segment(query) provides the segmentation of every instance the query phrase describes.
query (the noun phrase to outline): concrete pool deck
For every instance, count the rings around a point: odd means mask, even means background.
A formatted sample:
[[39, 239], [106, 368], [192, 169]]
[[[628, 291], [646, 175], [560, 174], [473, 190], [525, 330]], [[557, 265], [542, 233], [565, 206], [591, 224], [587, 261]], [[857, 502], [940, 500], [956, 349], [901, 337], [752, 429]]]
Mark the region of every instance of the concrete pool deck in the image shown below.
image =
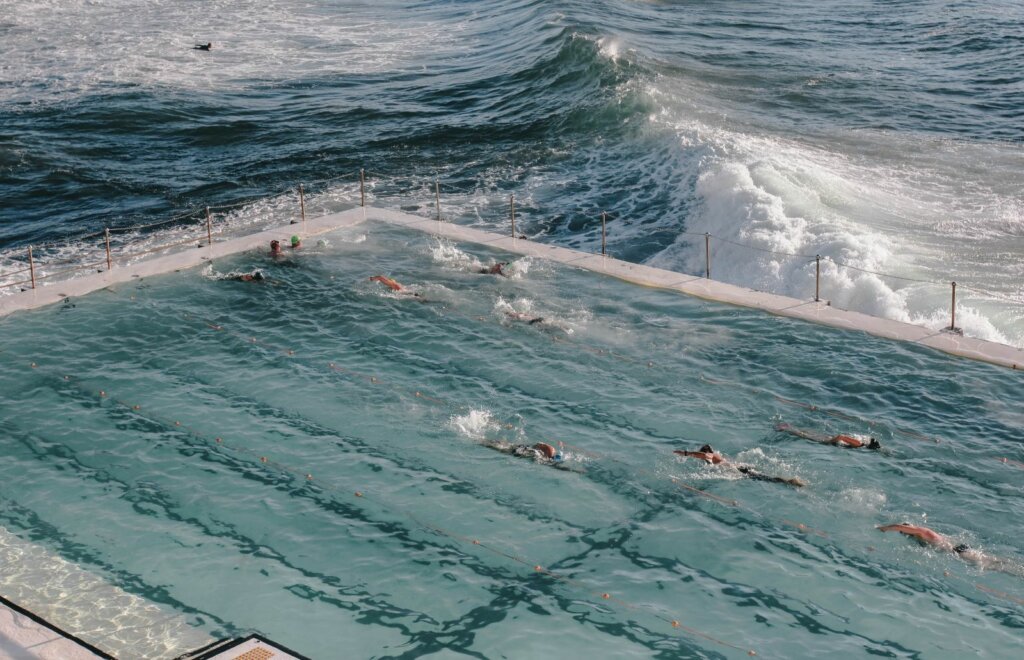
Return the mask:
[[59, 630], [35, 615], [12, 602], [0, 597], [0, 657], [17, 660], [28, 659], [55, 660], [85, 660], [108, 659], [113, 657]]
[[846, 330], [861, 331], [879, 337], [922, 345], [947, 353], [1014, 369], [1024, 369], [1024, 350], [1006, 345], [833, 307], [827, 303], [799, 299], [757, 291], [717, 281], [540, 243], [386, 209], [365, 207], [319, 217], [300, 224], [290, 224], [188, 250], [150, 259], [73, 279], [57, 282], [0, 298], [0, 318], [16, 311], [33, 309], [137, 279], [181, 270], [209, 263], [216, 259], [252, 250], [266, 250], [271, 240], [276, 239], [285, 243], [292, 234], [301, 233], [305, 239], [370, 221], [383, 222], [458, 241], [483, 245], [515, 254], [540, 258], [610, 276], [639, 285], [673, 291], [708, 300], [765, 311], [771, 314], [808, 321]]

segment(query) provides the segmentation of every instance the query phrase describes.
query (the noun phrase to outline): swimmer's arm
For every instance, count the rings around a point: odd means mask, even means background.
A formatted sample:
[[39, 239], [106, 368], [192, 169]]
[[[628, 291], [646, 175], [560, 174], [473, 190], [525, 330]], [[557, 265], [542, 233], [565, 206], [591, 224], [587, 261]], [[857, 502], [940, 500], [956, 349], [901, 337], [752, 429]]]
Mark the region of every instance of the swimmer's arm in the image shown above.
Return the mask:
[[876, 527], [878, 530], [884, 532], [895, 531], [909, 535], [918, 535], [921, 533], [919, 529], [914, 526], [900, 523], [885, 525]]
[[780, 424], [775, 427], [777, 431], [785, 432], [798, 437], [809, 440], [821, 443], [830, 443], [831, 439], [824, 436], [807, 431], [785, 424]]

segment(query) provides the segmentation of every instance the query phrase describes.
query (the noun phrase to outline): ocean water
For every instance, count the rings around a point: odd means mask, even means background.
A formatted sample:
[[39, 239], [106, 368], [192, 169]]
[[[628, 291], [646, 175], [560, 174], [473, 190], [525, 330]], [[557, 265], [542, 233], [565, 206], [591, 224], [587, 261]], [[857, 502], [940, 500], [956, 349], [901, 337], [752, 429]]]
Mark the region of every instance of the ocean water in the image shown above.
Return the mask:
[[[535, 239], [591, 249], [599, 245], [599, 212], [609, 211], [609, 248], [616, 256], [688, 272], [704, 271], [703, 232], [714, 234], [714, 277], [751, 287], [807, 298], [814, 290], [814, 254], [862, 269], [822, 264], [822, 295], [835, 305], [939, 328], [949, 323], [949, 281], [958, 281], [959, 323], [969, 335], [1024, 346], [1020, 256], [1024, 247], [1024, 79], [1017, 64], [1024, 55], [1024, 6], [1016, 0], [923, 0], [899, 3], [821, 1], [703, 2], [301, 2], [285, 0], [266, 3], [0, 0], [0, 235], [1, 273], [24, 263], [26, 246], [114, 227], [159, 221], [206, 205], [239, 204], [225, 220], [246, 228], [294, 214], [294, 200], [277, 205], [266, 198], [305, 182], [312, 211], [344, 207], [358, 201], [358, 169], [370, 171], [370, 202], [431, 215], [435, 178], [441, 182], [444, 212], [452, 221], [504, 227], [510, 194], [517, 198], [520, 228]], [[85, 257], [79, 247], [40, 248], [36, 256], [60, 260]], [[211, 52], [191, 51], [193, 43], [215, 42]]]
[[[507, 281], [472, 272], [504, 255], [369, 225], [276, 264], [251, 254], [0, 320], [0, 525], [32, 551], [4, 548], [4, 557], [51, 552], [44, 566], [74, 565], [178, 618], [157, 625], [145, 657], [160, 657], [198, 638], [258, 630], [312, 657], [475, 656], [804, 657], [823, 654], [1011, 658], [1020, 647], [1024, 586], [1019, 575], [987, 572], [873, 529], [876, 524], [911, 519], [1003, 558], [1019, 574], [1024, 455], [1018, 374], [903, 345], [643, 289], [537, 261], [517, 260]], [[298, 217], [297, 183], [313, 216], [359, 204], [359, 169], [367, 171], [367, 202], [433, 217], [437, 181], [444, 219], [504, 231], [513, 194], [519, 229], [536, 241], [599, 250], [601, 211], [608, 211], [608, 249], [616, 257], [690, 273], [704, 272], [704, 231], [713, 234], [712, 275], [717, 279], [803, 298], [813, 295], [815, 254], [832, 257], [822, 263], [822, 296], [838, 306], [939, 328], [949, 323], [949, 280], [958, 282], [958, 323], [968, 335], [1024, 346], [1024, 76], [1024, 4], [1013, 0], [881, 2], [297, 2], [0, 1], [0, 276], [22, 267], [31, 244], [44, 274], [103, 256], [95, 231], [156, 223], [214, 205], [217, 230], [237, 234]], [[708, 442], [767, 473], [800, 476], [806, 489], [736, 479], [674, 458], [670, 451]], [[32, 584], [55, 601], [32, 604], [77, 627], [83, 612], [67, 587], [92, 581], [18, 567], [2, 584]], [[192, 214], [168, 225], [115, 233], [116, 258], [206, 232]], [[481, 440], [564, 443], [570, 471], [554, 470], [487, 450]], [[888, 449], [879, 455], [820, 446], [773, 431], [778, 422], [827, 433], [875, 434]], [[127, 658], [141, 647], [135, 630], [105, 631], [99, 622], [82, 636]], [[365, 278], [379, 272], [399, 279], [429, 302], [382, 292]], [[219, 277], [259, 266], [272, 280], [255, 286]], [[544, 317], [540, 327], [516, 323], [507, 313]]]
[[[476, 272], [504, 255], [377, 224], [341, 231], [276, 263], [261, 253], [242, 254], [207, 267], [135, 282], [0, 322], [0, 395], [5, 459], [0, 465], [0, 526], [174, 615], [196, 632], [219, 637], [255, 630], [312, 657], [414, 657], [447, 652], [479, 657], [771, 657], [886, 655], [904, 657], [1012, 657], [1024, 628], [1024, 563], [1014, 522], [1023, 514], [1024, 465], [1018, 373], [914, 347], [647, 289], [529, 258], [512, 262], [509, 279]], [[983, 570], [874, 527], [904, 520], [924, 524], [1007, 562], [1007, 573]], [[749, 480], [672, 455], [707, 443], [766, 474], [801, 478], [806, 488]], [[883, 453], [825, 447], [774, 430], [779, 422], [821, 432], [878, 437]], [[499, 440], [561, 445], [567, 471], [494, 452], [482, 443]], [[92, 630], [98, 644], [135, 658], [106, 624]], [[420, 296], [393, 293], [367, 278], [386, 273]], [[174, 655], [173, 628], [146, 657]], [[228, 278], [261, 267], [263, 284]], [[546, 321], [532, 325], [514, 318], [515, 312]]]

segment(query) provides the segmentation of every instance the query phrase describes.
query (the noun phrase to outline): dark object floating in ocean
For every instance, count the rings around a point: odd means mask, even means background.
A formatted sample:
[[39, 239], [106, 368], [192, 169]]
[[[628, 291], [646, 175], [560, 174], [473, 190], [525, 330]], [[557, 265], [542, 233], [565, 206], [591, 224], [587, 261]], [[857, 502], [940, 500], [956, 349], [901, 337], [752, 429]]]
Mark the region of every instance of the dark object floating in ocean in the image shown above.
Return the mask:
[[195, 50], [210, 51], [212, 48], [212, 42], [209, 42], [205, 44], [196, 44], [192, 49]]

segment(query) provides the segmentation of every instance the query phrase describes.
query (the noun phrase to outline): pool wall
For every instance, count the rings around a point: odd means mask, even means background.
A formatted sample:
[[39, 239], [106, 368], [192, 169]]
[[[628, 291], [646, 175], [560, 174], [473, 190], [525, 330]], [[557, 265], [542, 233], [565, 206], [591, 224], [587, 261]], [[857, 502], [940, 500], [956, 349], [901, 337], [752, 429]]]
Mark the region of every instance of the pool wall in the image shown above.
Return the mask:
[[339, 213], [325, 215], [300, 224], [291, 224], [189, 250], [155, 258], [0, 298], [0, 318], [15, 311], [34, 309], [135, 279], [191, 268], [219, 258], [251, 250], [266, 249], [274, 238], [287, 244], [289, 236], [298, 233], [305, 239], [368, 221], [386, 222], [457, 241], [486, 245], [512, 253], [545, 259], [599, 273], [640, 285], [670, 290], [704, 299], [766, 311], [772, 314], [800, 319], [846, 330], [862, 331], [880, 337], [924, 345], [947, 353], [1015, 369], [1024, 367], [1024, 349], [898, 321], [876, 317], [831, 306], [828, 301], [804, 300], [762, 292], [693, 275], [688, 275], [570, 249], [425, 218], [387, 209], [360, 207]]

